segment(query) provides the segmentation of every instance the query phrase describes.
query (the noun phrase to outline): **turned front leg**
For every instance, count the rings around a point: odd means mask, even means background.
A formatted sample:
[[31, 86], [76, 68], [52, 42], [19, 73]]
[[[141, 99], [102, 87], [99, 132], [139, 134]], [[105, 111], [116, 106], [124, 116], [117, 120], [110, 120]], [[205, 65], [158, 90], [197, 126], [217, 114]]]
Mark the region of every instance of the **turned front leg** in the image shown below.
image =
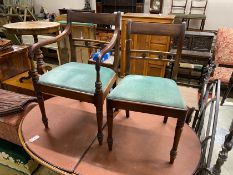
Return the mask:
[[113, 141], [112, 135], [113, 125], [113, 109], [108, 103], [107, 101], [107, 119], [108, 133], [108, 137], [107, 139], [109, 151], [113, 150], [112, 149]]
[[170, 164], [173, 164], [177, 154], [177, 150], [180, 138], [183, 128], [185, 120], [185, 116], [181, 117], [178, 118], [176, 126], [174, 139], [173, 146], [170, 152]]
[[[43, 54], [41, 50], [39, 49], [38, 48], [35, 52], [35, 58], [37, 61], [37, 69], [38, 73], [42, 75], [44, 72], [43, 67], [44, 63], [43, 58]], [[34, 41], [34, 43], [37, 43], [38, 41], [38, 36], [37, 35], [33, 35]]]

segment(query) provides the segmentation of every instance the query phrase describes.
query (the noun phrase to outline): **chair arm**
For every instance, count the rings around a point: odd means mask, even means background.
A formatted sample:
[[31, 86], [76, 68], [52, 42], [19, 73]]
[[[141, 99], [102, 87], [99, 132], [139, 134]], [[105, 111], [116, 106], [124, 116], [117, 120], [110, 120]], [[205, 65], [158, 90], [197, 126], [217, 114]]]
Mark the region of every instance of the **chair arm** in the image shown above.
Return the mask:
[[40, 42], [38, 42], [32, 45], [29, 50], [29, 56], [30, 58], [34, 58], [34, 55], [36, 51], [37, 50], [41, 47], [54, 43], [60, 41], [66, 36], [70, 34], [71, 30], [71, 26], [69, 25], [68, 24], [64, 31], [60, 34], [54, 37], [55, 38], [49, 38], [51, 39], [44, 40]]
[[100, 62], [101, 62], [103, 56], [112, 49], [115, 45], [119, 36], [119, 31], [121, 30], [117, 29], [114, 31], [114, 32], [113, 36], [110, 42], [101, 50], [99, 55], [96, 61], [96, 66], [98, 67], [100, 66]]

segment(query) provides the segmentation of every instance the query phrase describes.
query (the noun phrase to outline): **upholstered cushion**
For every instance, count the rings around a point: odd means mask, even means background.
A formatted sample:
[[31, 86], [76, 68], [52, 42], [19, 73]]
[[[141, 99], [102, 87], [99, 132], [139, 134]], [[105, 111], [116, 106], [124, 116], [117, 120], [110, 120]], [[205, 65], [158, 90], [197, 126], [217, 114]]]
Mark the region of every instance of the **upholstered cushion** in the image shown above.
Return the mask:
[[228, 83], [233, 72], [233, 68], [220, 67], [216, 67], [218, 68], [215, 68], [213, 77], [211, 77], [211, 80], [220, 79], [222, 83]]
[[0, 164], [2, 164], [11, 168], [29, 175], [31, 175], [38, 165], [38, 163], [31, 159], [29, 155], [25, 152], [23, 148], [19, 146], [6, 141], [0, 139]]
[[218, 31], [216, 40], [215, 49], [215, 60], [216, 64], [231, 65], [233, 65], [233, 28], [220, 28]]
[[166, 106], [174, 107], [183, 109], [187, 107], [186, 106], [179, 89], [175, 81], [169, 79], [158, 77], [145, 76], [137, 75], [129, 75], [124, 78], [110, 94], [107, 98], [109, 99], [126, 100], [126, 101], [139, 102], [149, 104], [159, 105]]
[[[87, 93], [94, 94], [95, 90], [96, 73], [95, 66], [96, 65], [90, 64], [84, 64], [75, 62], [71, 62], [57, 67], [53, 69], [47, 73], [43, 74], [39, 79], [39, 83], [44, 85], [48, 85], [56, 87], [64, 88]], [[113, 77], [116, 73], [111, 69], [105, 67], [101, 67], [100, 71], [100, 75], [102, 84], [102, 89], [104, 90], [107, 86], [109, 82]]]

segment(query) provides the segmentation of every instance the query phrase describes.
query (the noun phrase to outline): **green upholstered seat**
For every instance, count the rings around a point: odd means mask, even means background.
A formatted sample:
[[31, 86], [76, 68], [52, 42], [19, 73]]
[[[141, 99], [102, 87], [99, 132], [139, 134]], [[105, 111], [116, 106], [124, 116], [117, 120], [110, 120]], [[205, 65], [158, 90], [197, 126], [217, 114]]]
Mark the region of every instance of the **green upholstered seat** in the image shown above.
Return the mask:
[[158, 77], [145, 76], [137, 75], [128, 75], [123, 79], [109, 95], [107, 98], [109, 99], [116, 100], [123, 100], [148, 104], [152, 104], [156, 105], [167, 106], [183, 109], [187, 108], [180, 92], [176, 82], [170, 79]]
[[[94, 94], [95, 90], [96, 73], [95, 66], [96, 65], [90, 64], [84, 64], [75, 62], [72, 62], [59, 66], [44, 74], [39, 78], [39, 84], [46, 85], [63, 88], [86, 93]], [[104, 90], [107, 86], [109, 82], [115, 74], [115, 73], [112, 69], [104, 67], [101, 67], [100, 71], [100, 75], [102, 84], [102, 89]]]

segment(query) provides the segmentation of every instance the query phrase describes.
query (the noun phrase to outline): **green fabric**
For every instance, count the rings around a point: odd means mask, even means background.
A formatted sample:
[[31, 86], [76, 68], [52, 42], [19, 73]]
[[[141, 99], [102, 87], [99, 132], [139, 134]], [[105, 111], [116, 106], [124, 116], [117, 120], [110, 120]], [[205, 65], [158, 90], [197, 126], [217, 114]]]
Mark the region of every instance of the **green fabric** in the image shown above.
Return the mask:
[[[96, 73], [95, 66], [96, 65], [90, 64], [85, 64], [74, 62], [69, 62], [71, 63], [64, 64], [53, 69], [47, 73], [43, 74], [39, 79], [39, 83], [44, 85], [48, 85], [72, 90], [94, 94], [95, 90]], [[104, 67], [101, 67], [100, 71], [100, 75], [102, 84], [102, 89], [104, 90], [108, 84], [110, 80], [115, 74], [115, 73], [112, 69]]]
[[[91, 27], [94, 26], [95, 26], [95, 24], [89, 23], [84, 23], [76, 22], [72, 22], [72, 25], [87, 26]], [[57, 21], [61, 24], [67, 24], [67, 21]]]
[[109, 99], [128, 100], [126, 101], [138, 102], [142, 103], [159, 105], [166, 106], [174, 107], [183, 109], [187, 108], [181, 94], [175, 81], [174, 81], [170, 79], [158, 77], [145, 76], [137, 75], [129, 75], [124, 78], [110, 94], [107, 98]]
[[0, 139], [0, 164], [7, 166], [11, 168], [29, 175], [33, 173], [33, 171], [37, 168], [38, 164], [38, 163], [31, 159], [29, 155], [25, 152], [23, 148], [19, 146], [4, 140]]
[[172, 13], [169, 15], [175, 15], [175, 17], [186, 17], [186, 14], [182, 13]]
[[204, 14], [187, 14], [187, 18], [190, 19], [199, 19], [197, 18], [205, 19], [206, 17], [206, 15]]

